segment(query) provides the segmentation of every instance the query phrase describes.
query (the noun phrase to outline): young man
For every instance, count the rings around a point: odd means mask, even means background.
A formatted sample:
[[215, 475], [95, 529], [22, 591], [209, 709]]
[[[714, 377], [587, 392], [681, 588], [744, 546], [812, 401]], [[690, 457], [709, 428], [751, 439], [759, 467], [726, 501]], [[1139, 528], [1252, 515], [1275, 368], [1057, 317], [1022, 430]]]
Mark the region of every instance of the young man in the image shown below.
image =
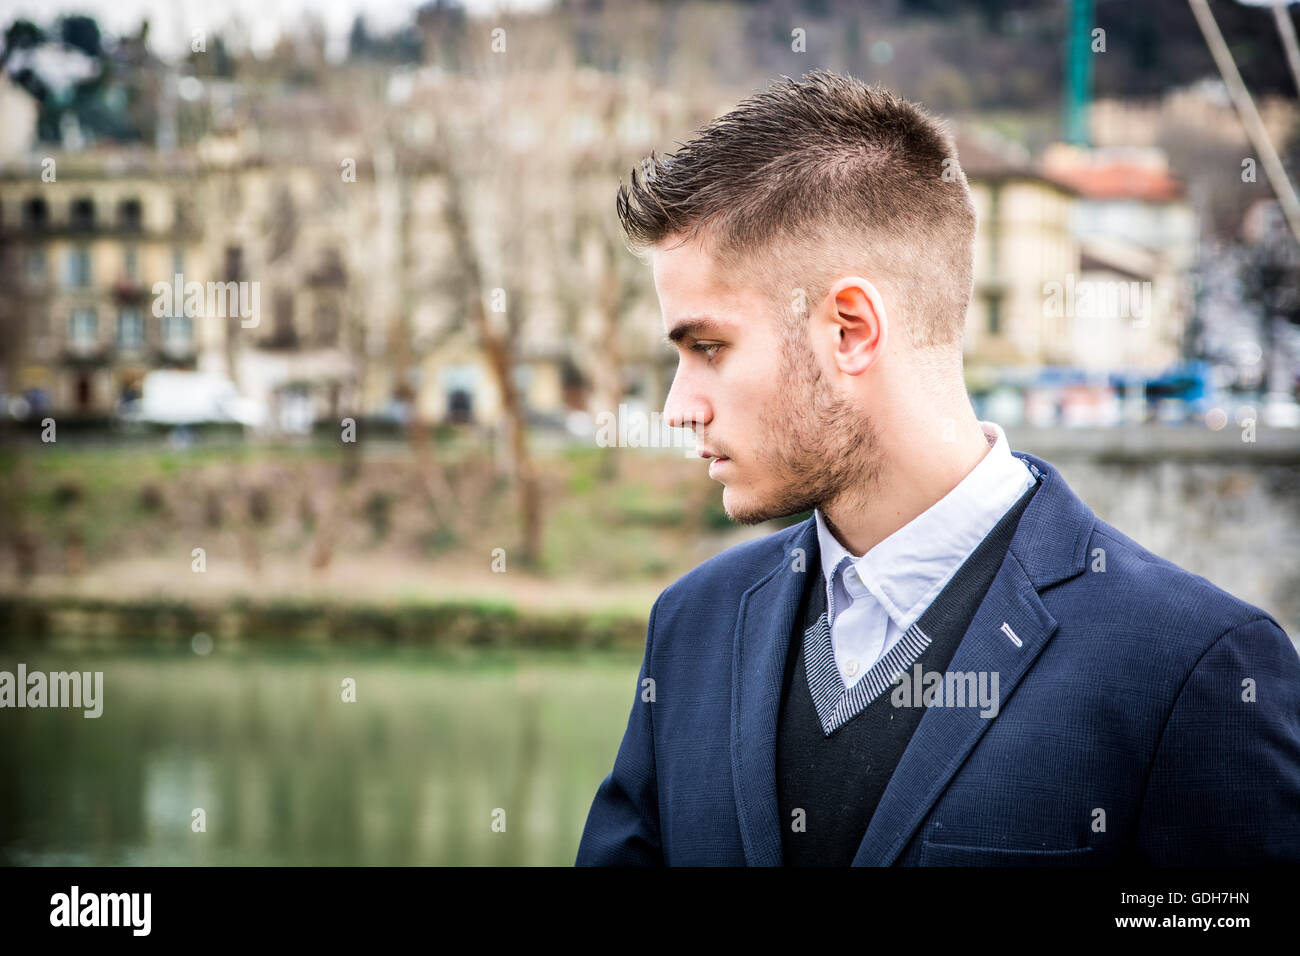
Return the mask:
[[754, 96], [620, 189], [617, 210], [633, 245], [649, 252], [667, 333], [681, 357], [664, 412], [671, 425], [692, 427], [732, 520], [749, 524], [816, 509], [807, 521], [716, 555], [665, 589], [653, 606], [632, 712], [612, 770], [597, 791], [577, 855], [578, 865], [1091, 865], [1127, 862], [1170, 865], [1300, 862], [1300, 656], [1272, 617], [1151, 553], [1096, 517], [1045, 460], [1011, 451], [998, 425], [976, 421], [963, 384], [961, 341], [973, 276], [975, 213], [951, 140], [922, 109], [846, 77], [817, 72]]

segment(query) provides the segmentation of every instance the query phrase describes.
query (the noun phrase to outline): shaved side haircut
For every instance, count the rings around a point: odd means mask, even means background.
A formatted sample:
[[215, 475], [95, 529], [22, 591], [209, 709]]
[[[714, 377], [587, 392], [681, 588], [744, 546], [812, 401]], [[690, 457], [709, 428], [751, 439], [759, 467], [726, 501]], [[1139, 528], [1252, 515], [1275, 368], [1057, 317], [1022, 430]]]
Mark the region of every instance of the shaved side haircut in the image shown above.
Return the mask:
[[791, 321], [799, 320], [799, 289], [811, 309], [841, 275], [860, 275], [880, 288], [890, 315], [914, 347], [959, 351], [972, 289], [976, 215], [967, 182], [949, 133], [921, 107], [848, 76], [817, 70], [797, 81], [786, 77], [705, 126], [673, 155], [648, 157], [619, 190], [615, 205], [630, 246], [637, 253], [670, 240], [700, 241], [729, 283], [746, 283], [766, 294]]

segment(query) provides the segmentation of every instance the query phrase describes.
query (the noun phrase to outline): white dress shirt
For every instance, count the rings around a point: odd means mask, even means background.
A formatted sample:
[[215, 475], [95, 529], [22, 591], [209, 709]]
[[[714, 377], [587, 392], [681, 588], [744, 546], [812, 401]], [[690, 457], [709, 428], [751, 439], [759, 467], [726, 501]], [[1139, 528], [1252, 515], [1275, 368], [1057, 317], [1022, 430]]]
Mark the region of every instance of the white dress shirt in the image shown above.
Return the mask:
[[921, 616], [969, 556], [1035, 480], [1027, 465], [1012, 455], [1003, 429], [993, 422], [980, 422], [991, 450], [953, 490], [921, 514], [860, 557], [852, 555], [831, 533], [819, 508], [815, 512], [822, 567], [827, 589], [827, 612], [836, 664], [845, 687], [851, 687], [886, 653]]

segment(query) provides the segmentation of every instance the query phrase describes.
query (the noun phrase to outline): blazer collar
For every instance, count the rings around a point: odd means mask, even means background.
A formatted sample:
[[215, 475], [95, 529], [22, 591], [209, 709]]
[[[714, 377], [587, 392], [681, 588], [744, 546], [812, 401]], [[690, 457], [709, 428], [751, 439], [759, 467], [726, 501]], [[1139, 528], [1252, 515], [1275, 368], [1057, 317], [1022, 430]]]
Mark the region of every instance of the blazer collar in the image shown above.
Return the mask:
[[[747, 865], [781, 864], [782, 821], [777, 800], [775, 763], [777, 726], [786, 658], [812, 554], [818, 546], [815, 520], [811, 518], [784, 532], [781, 561], [741, 596], [734, 633], [730, 748], [735, 801]], [[1038, 596], [1040, 591], [1082, 572], [1087, 564], [1086, 547], [1096, 518], [1051, 465], [1035, 456], [1017, 452], [1041, 483], [1020, 520], [1003, 563], [949, 664], [948, 670], [999, 673], [999, 711], [1058, 627]], [[923, 716], [886, 788], [855, 856], [854, 865], [890, 865], [896, 860], [991, 721], [974, 708], [930, 708]]]
[[831, 599], [836, 568], [845, 557], [850, 559], [863, 583], [901, 632], [909, 630], [969, 555], [1034, 481], [1027, 464], [1013, 456], [1004, 431], [994, 422], [980, 422], [990, 450], [954, 488], [911, 521], [873, 546], [863, 556], [854, 556], [833, 535], [820, 508], [814, 511], [832, 628], [838, 602]]
[[1010, 548], [1036, 589], [1040, 591], [1080, 573], [1085, 569], [1087, 558], [1086, 550], [1096, 520], [1093, 512], [1069, 487], [1056, 469], [1041, 458], [1022, 452], [1012, 452], [1015, 456], [1026, 462], [1042, 485], [1022, 517]]

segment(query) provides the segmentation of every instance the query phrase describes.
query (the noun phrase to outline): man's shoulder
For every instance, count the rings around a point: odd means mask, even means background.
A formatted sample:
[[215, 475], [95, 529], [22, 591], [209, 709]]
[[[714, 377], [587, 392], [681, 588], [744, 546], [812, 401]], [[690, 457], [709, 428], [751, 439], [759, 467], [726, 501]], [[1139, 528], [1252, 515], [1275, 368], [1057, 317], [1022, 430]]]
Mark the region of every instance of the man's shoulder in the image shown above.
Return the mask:
[[[1271, 630], [1285, 642], [1285, 632], [1269, 613], [1231, 594], [1203, 576], [1158, 555], [1096, 515], [1075, 493], [1050, 463], [1024, 453], [1019, 455], [1037, 476], [1045, 472], [1052, 484], [1046, 507], [1025, 514], [1034, 519], [1028, 529], [1022, 526], [1016, 538], [1028, 531], [1028, 537], [1012, 550], [1030, 570], [1030, 580], [1049, 585], [1043, 593], [1043, 601], [1064, 627], [1101, 635], [1129, 629], [1159, 639], [1162, 653], [1183, 651], [1197, 657], [1227, 633], [1248, 624]], [[1044, 566], [1052, 573], [1042, 575], [1037, 564], [1044, 553], [1049, 556]], [[1061, 570], [1067, 574], [1054, 584]]]
[[1238, 598], [1205, 578], [1149, 550], [1100, 518], [1094, 520], [1083, 576], [1078, 582], [1088, 593], [1087, 602], [1094, 612], [1124, 619], [1157, 632], [1171, 640], [1188, 644], [1188, 650], [1197, 653], [1233, 629], [1263, 620], [1282, 630], [1267, 611]]

